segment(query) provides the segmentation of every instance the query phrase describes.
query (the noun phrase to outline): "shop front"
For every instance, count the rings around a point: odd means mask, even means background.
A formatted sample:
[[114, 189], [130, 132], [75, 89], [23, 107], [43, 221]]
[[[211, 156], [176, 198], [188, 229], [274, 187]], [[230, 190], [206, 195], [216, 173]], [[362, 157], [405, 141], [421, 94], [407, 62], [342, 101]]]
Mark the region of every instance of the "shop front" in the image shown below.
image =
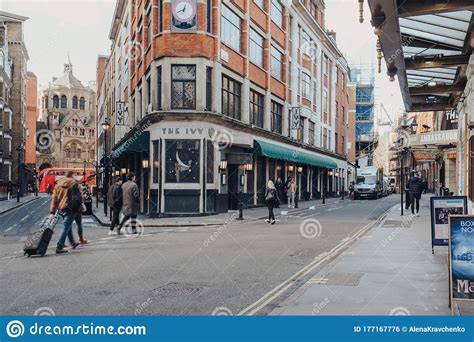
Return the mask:
[[161, 120], [148, 125], [141, 134], [130, 133], [113, 150], [113, 175], [123, 175], [130, 171], [136, 172], [140, 191], [142, 212], [154, 217], [175, 216], [209, 215], [238, 209], [240, 204], [245, 208], [265, 205], [265, 189], [269, 179], [279, 180], [284, 184], [290, 177], [296, 180], [299, 201], [321, 198], [323, 191], [326, 195], [339, 189], [344, 181], [343, 172], [347, 169], [346, 162], [343, 158], [316, 152], [312, 149], [304, 149], [282, 137], [273, 139], [270, 133], [262, 131], [260, 136], [253, 130], [240, 129], [237, 125], [224, 126], [214, 122], [180, 120], [172, 121]]

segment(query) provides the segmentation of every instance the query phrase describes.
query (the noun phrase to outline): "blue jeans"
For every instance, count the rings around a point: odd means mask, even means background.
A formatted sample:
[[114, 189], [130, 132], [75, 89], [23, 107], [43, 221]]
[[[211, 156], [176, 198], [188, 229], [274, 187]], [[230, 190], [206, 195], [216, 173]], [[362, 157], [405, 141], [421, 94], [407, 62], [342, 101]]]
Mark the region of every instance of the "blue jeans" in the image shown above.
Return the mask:
[[71, 245], [72, 247], [75, 243], [74, 238], [72, 230], [72, 225], [76, 217], [79, 213], [80, 212], [65, 212], [64, 215], [63, 220], [64, 218], [63, 229], [61, 235], [57, 244], [57, 248], [61, 249], [63, 248], [65, 243], [66, 237], [68, 238]]

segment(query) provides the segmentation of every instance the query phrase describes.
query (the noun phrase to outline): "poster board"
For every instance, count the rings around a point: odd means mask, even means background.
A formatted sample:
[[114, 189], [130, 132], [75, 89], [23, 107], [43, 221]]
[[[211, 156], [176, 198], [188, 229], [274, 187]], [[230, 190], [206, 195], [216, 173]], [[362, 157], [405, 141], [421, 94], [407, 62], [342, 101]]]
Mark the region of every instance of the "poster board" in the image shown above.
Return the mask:
[[452, 215], [449, 219], [449, 266], [450, 300], [451, 308], [453, 300], [462, 301], [474, 301], [474, 215]]
[[431, 197], [430, 203], [431, 221], [431, 229], [432, 253], [434, 253], [434, 246], [448, 246], [449, 234], [448, 235], [449, 221], [449, 215], [460, 215], [467, 214], [467, 196], [452, 196], [450, 197]]

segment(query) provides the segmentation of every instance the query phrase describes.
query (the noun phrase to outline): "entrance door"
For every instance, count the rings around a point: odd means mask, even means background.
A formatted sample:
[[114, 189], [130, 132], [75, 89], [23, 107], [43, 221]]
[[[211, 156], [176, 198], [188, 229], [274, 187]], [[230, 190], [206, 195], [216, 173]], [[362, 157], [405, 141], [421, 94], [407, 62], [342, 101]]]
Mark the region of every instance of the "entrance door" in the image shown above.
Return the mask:
[[229, 210], [237, 210], [238, 208], [238, 204], [239, 182], [239, 165], [235, 164], [229, 164], [228, 167], [228, 206]]

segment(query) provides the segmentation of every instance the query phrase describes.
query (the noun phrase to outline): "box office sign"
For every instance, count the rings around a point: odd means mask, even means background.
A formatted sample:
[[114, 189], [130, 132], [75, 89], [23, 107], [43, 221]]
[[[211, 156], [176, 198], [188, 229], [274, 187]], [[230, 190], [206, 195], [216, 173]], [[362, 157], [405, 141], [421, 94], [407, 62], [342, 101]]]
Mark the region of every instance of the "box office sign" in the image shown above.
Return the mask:
[[430, 201], [431, 217], [431, 229], [432, 251], [434, 254], [434, 246], [448, 246], [449, 235], [448, 232], [450, 215], [458, 215], [467, 214], [467, 196], [453, 196], [451, 197], [431, 197]]
[[474, 215], [454, 215], [450, 216], [449, 229], [449, 240], [450, 286], [450, 298], [452, 304], [452, 300], [457, 300], [474, 301]]

